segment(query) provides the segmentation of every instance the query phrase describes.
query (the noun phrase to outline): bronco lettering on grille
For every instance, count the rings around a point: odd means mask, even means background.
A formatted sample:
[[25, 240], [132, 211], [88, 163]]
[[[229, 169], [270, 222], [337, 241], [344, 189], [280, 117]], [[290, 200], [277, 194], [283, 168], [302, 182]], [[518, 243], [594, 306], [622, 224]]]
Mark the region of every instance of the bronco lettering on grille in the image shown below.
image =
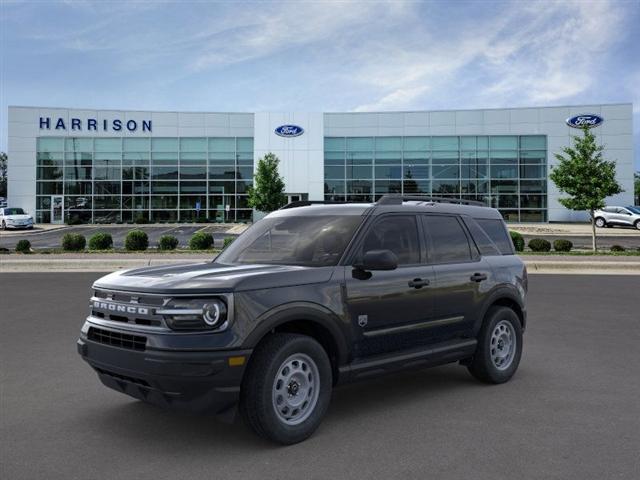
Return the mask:
[[144, 315], [149, 315], [149, 309], [145, 307], [139, 307], [113, 303], [100, 301], [93, 301], [93, 307], [97, 309], [103, 310], [107, 310], [120, 313], [124, 313]]

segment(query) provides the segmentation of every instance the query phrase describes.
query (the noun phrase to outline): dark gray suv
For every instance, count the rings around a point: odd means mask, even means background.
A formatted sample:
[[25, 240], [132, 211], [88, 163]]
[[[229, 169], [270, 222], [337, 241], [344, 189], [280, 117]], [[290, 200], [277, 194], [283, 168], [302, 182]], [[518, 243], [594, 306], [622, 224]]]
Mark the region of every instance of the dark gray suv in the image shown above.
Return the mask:
[[115, 272], [94, 282], [89, 314], [78, 341], [78, 351], [107, 386], [147, 402], [163, 406], [218, 413], [231, 418], [237, 404], [247, 424], [264, 437], [283, 444], [297, 443], [311, 435], [325, 415], [334, 385], [393, 371], [460, 362], [479, 380], [490, 383], [504, 383], [512, 377], [520, 362], [526, 318], [527, 273], [523, 262], [515, 255], [508, 232], [498, 211], [487, 207], [446, 202], [441, 199], [384, 196], [375, 204], [291, 204], [257, 222], [211, 262], [146, 268]]

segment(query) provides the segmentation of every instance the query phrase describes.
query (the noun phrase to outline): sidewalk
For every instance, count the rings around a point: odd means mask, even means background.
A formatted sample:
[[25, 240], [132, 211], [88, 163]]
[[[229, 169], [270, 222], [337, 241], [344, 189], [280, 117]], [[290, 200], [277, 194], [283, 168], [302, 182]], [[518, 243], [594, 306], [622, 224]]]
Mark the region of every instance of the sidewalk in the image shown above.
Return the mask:
[[[0, 273], [23, 272], [110, 272], [114, 270], [195, 262], [207, 262], [212, 260], [216, 254], [189, 253], [171, 254], [153, 254], [138, 253], [134, 254], [64, 254], [0, 255]], [[527, 266], [528, 274], [611, 274], [640, 275], [640, 256], [525, 256], [521, 257]]]

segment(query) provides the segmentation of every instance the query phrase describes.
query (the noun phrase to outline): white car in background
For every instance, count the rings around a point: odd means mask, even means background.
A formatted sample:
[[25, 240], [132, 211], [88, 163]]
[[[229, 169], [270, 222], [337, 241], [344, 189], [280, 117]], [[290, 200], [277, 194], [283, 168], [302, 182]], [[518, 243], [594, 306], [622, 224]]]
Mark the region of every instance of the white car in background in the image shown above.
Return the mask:
[[598, 228], [617, 226], [623, 226], [634, 227], [640, 231], [640, 207], [634, 206], [621, 207], [619, 206], [608, 206], [594, 212], [595, 224]]
[[33, 228], [34, 222], [33, 217], [24, 212], [23, 208], [15, 208], [5, 207], [0, 209], [0, 229], [5, 230], [8, 228], [24, 228], [29, 229]]

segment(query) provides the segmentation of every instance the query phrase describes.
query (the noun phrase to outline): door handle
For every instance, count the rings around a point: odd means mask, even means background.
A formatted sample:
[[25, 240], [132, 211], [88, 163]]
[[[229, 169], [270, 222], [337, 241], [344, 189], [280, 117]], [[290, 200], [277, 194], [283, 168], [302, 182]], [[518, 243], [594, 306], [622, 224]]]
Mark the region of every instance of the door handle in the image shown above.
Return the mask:
[[428, 286], [430, 282], [429, 281], [428, 279], [414, 278], [416, 279], [411, 280], [408, 282], [408, 286], [414, 288], [418, 289], [423, 287], [424, 286]]
[[470, 278], [470, 280], [477, 282], [480, 282], [487, 279], [488, 278], [486, 274], [480, 273], [474, 273]]

